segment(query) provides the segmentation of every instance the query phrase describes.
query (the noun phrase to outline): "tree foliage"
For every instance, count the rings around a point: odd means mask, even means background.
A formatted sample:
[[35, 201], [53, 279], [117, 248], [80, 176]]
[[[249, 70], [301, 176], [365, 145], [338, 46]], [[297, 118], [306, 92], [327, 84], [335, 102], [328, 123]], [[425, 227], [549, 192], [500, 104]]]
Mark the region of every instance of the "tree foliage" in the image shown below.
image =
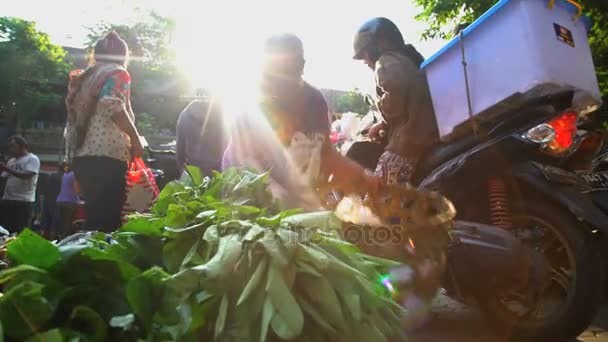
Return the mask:
[[[494, 0], [415, 0], [422, 10], [415, 18], [428, 24], [428, 29], [422, 33], [423, 38], [449, 38], [451, 30], [458, 24], [472, 22], [497, 2]], [[608, 101], [608, 0], [580, 0], [579, 2], [583, 5], [585, 12], [593, 21], [593, 25], [589, 33], [589, 40], [600, 85], [604, 99]]]
[[362, 114], [366, 114], [369, 110], [369, 107], [366, 103], [363, 96], [355, 90], [341, 96], [337, 99], [336, 106], [336, 111], [340, 113], [350, 112]]
[[41, 110], [60, 106], [62, 102], [60, 97], [52, 91], [53, 87], [66, 81], [69, 67], [65, 60], [65, 51], [59, 46], [53, 44], [47, 34], [37, 30], [35, 23], [12, 17], [0, 17], [0, 71], [0, 115], [16, 124], [18, 121], [22, 127], [27, 125], [28, 121]]
[[[116, 31], [128, 44], [131, 56], [128, 67], [132, 80], [132, 100], [135, 113], [148, 113], [148, 116], [140, 118], [148, 122], [153, 122], [159, 126], [155, 127], [173, 129], [179, 113], [186, 103], [179, 98], [189, 91], [190, 85], [185, 76], [178, 69], [175, 63], [175, 57], [170, 46], [175, 27], [175, 23], [170, 19], [150, 11], [143, 20], [129, 25], [121, 25], [101, 23], [89, 29], [87, 47], [92, 50], [97, 40], [110, 31]], [[149, 127], [151, 131], [154, 127]]]

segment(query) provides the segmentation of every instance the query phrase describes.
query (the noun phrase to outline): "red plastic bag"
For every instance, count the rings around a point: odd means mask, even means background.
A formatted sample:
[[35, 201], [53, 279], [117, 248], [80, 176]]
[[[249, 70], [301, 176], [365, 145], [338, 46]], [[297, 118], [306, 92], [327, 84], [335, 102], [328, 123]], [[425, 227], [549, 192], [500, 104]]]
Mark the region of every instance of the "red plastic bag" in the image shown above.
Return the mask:
[[150, 168], [147, 167], [141, 158], [135, 158], [130, 164], [126, 176], [126, 194], [122, 212], [124, 222], [127, 215], [134, 212], [143, 213], [149, 211], [154, 201], [159, 194], [159, 190], [152, 172]]

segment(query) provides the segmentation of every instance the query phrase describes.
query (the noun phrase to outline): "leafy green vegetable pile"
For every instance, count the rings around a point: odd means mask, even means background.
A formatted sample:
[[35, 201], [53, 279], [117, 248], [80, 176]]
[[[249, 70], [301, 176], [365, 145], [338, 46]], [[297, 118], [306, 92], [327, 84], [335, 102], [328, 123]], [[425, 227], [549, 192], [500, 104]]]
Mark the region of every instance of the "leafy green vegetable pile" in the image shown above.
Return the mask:
[[197, 168], [188, 167], [189, 178], [168, 184], [161, 193], [150, 214], [133, 216], [121, 230], [109, 236], [99, 233], [54, 245], [27, 229], [8, 245], [7, 253], [12, 267], [0, 273], [0, 340], [57, 341], [165, 341], [169, 340], [260, 341], [382, 341], [401, 336], [402, 309], [392, 301], [378, 280], [380, 270], [393, 266], [392, 262], [361, 254], [354, 246], [339, 239], [334, 230], [341, 225], [331, 213], [301, 214], [295, 211], [282, 211], [266, 188], [266, 177], [246, 170], [231, 169], [210, 179], [201, 177]]

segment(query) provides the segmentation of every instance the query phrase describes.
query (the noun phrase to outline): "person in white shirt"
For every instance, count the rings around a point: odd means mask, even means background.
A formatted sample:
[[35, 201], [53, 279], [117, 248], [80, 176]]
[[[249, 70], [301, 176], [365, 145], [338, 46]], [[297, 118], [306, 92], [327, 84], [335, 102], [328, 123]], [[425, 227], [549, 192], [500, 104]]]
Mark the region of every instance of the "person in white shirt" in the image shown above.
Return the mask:
[[14, 136], [9, 139], [9, 147], [13, 157], [5, 164], [0, 162], [0, 167], [1, 177], [6, 178], [5, 188], [0, 205], [0, 225], [12, 233], [17, 233], [31, 225], [32, 221], [36, 190], [37, 181], [40, 168], [40, 162], [37, 156], [29, 152], [28, 143], [22, 136]]

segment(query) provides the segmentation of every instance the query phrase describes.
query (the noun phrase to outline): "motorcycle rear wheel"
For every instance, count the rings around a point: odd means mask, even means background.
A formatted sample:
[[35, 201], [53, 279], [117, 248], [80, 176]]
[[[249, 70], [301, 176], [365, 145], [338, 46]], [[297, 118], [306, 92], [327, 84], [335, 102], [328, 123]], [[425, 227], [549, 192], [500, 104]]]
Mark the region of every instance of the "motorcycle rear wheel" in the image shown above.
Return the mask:
[[[504, 333], [518, 341], [569, 341], [574, 339], [589, 326], [600, 308], [604, 285], [603, 263], [596, 250], [595, 245], [576, 218], [565, 208], [544, 200], [525, 199], [513, 204], [515, 209], [513, 218], [514, 228], [512, 232], [525, 243], [547, 257], [551, 266], [551, 283], [539, 297], [532, 307], [520, 301], [519, 308], [524, 310], [517, 310], [517, 293], [507, 293], [480, 303], [481, 308], [485, 311]], [[545, 315], [539, 316], [544, 311]], [[557, 299], [558, 303], [552, 302]]]

